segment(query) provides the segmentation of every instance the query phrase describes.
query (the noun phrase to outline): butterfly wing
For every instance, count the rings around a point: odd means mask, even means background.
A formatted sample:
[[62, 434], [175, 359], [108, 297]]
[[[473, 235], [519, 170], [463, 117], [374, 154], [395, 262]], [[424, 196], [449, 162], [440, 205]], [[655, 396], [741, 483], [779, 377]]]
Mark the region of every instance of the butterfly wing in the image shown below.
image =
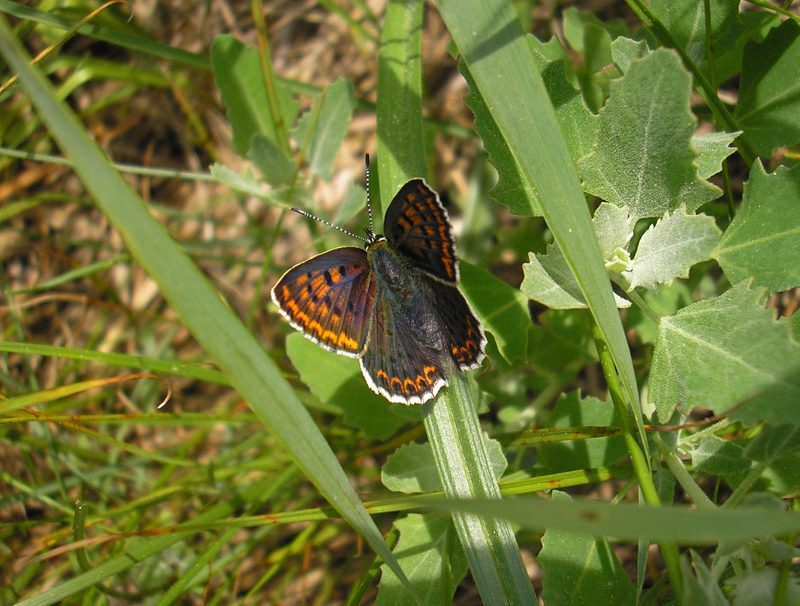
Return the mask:
[[480, 365], [484, 357], [486, 339], [481, 326], [466, 300], [457, 288], [432, 280], [427, 281], [437, 303], [436, 309], [440, 317], [443, 331], [446, 335], [449, 352], [461, 370], [468, 370], [476, 368]]
[[400, 314], [394, 314], [388, 299], [379, 295], [375, 305], [369, 336], [369, 343], [360, 361], [362, 372], [370, 388], [392, 402], [407, 404], [422, 404], [437, 394], [446, 383], [441, 358], [441, 348], [433, 347], [429, 339], [421, 339], [414, 331], [410, 323]]
[[285, 318], [306, 337], [325, 348], [344, 355], [356, 357], [362, 353], [366, 345], [369, 322], [375, 299], [375, 283], [368, 265], [366, 251], [353, 247], [342, 247], [325, 252], [293, 267], [284, 274], [272, 289], [272, 298]]
[[456, 254], [447, 213], [438, 196], [422, 179], [414, 179], [407, 182], [396, 194], [387, 210], [384, 221], [384, 233], [390, 245], [412, 260], [417, 268], [440, 280], [455, 284], [458, 280], [458, 275]]

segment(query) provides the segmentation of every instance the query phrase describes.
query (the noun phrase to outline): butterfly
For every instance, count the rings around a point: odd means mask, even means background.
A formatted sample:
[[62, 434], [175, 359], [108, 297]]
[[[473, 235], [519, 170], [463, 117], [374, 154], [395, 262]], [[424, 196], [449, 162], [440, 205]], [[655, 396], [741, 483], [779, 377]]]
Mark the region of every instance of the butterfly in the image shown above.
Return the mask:
[[364, 248], [344, 247], [329, 250], [289, 269], [273, 287], [271, 295], [281, 314], [308, 339], [333, 352], [359, 359], [361, 371], [370, 389], [394, 403], [422, 404], [435, 396], [447, 383], [446, 369], [454, 367], [462, 370], [475, 369], [483, 361], [486, 341], [481, 325], [458, 288], [458, 263], [448, 215], [437, 194], [420, 178], [406, 182], [395, 195], [385, 214], [383, 235], [373, 233], [370, 208], [370, 227], [363, 238], [298, 209], [298, 213], [321, 221], [365, 242]]

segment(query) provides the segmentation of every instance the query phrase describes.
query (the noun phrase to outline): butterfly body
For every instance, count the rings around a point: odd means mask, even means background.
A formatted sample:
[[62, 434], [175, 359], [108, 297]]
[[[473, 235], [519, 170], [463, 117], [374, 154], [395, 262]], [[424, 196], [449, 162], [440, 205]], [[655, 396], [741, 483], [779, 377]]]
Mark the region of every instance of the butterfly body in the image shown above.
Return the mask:
[[365, 249], [342, 247], [320, 254], [288, 270], [273, 288], [272, 296], [285, 318], [308, 338], [337, 353], [359, 358], [362, 372], [370, 388], [393, 402], [408, 404], [423, 403], [434, 396], [447, 382], [447, 374], [451, 368], [468, 369], [477, 367], [483, 359], [484, 336], [480, 325], [457, 287], [457, 260], [446, 212], [436, 194], [420, 179], [413, 179], [402, 187], [389, 206], [384, 223], [387, 236], [375, 235], [369, 230]]

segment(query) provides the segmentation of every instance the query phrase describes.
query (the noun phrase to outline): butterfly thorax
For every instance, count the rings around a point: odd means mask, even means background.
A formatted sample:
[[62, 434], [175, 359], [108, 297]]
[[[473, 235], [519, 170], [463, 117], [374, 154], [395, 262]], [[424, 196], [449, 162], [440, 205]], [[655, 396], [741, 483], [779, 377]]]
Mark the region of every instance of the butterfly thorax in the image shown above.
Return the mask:
[[375, 236], [374, 240], [367, 245], [367, 259], [371, 269], [375, 274], [378, 284], [384, 287], [401, 290], [410, 287], [410, 273], [412, 269], [410, 262], [391, 247], [383, 236]]
[[433, 295], [425, 280], [421, 276], [410, 260], [394, 249], [384, 240], [378, 240], [367, 248], [368, 262], [375, 278], [377, 290], [384, 299], [383, 304], [387, 304], [392, 311], [401, 315], [415, 332], [417, 340], [431, 350], [439, 351], [443, 349], [442, 334], [439, 316], [436, 312]]

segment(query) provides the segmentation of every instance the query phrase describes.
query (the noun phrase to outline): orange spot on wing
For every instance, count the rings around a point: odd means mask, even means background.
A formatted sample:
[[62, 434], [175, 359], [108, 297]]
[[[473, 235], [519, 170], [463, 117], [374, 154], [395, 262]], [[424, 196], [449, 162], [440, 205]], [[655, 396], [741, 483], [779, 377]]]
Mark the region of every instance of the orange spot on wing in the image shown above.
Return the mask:
[[424, 367], [423, 368], [423, 373], [428, 384], [431, 385], [433, 381], [431, 379], [428, 374], [434, 373], [437, 371], [437, 367], [434, 365], [429, 365]]
[[358, 342], [345, 332], [340, 332], [338, 337], [337, 344], [340, 347], [345, 347], [349, 349], [354, 351], [358, 349]]

